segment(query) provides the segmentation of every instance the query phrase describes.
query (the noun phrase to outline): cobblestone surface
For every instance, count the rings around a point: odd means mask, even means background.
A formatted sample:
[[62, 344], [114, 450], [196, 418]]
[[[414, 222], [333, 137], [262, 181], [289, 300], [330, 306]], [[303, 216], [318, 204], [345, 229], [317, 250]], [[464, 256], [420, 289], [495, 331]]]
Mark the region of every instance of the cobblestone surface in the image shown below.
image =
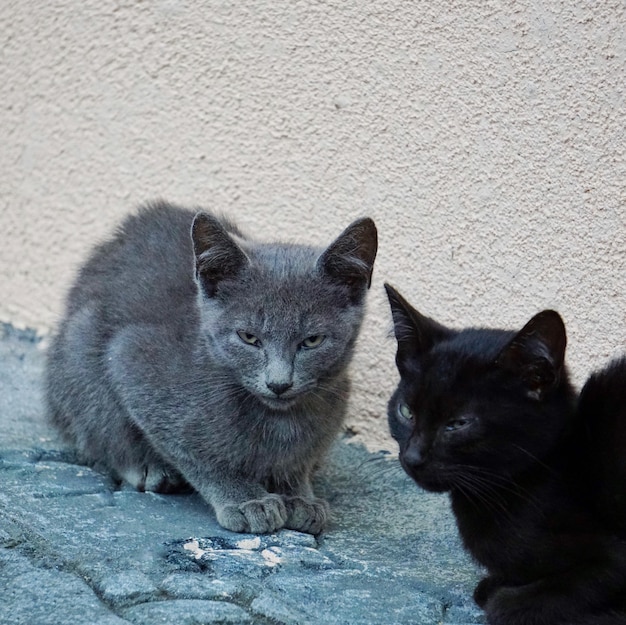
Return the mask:
[[1, 625], [244, 624], [267, 625], [465, 625], [484, 622], [470, 598], [478, 573], [461, 548], [446, 497], [422, 493], [412, 484], [389, 454], [373, 454], [345, 439], [338, 442], [316, 484], [317, 492], [329, 500], [334, 514], [331, 526], [319, 537], [288, 531], [262, 536], [233, 534], [219, 527], [210, 508], [196, 495], [155, 495], [117, 487], [108, 477], [80, 464], [44, 422], [41, 398], [43, 346], [31, 333], [17, 332], [5, 326], [0, 341], [0, 621]]

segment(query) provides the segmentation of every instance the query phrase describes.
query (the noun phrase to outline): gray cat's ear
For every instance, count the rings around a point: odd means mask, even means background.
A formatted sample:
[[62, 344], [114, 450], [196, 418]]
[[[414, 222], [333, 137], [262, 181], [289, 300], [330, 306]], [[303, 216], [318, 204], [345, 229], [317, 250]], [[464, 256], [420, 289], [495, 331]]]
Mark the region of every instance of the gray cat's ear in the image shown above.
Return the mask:
[[427, 352], [437, 343], [451, 337], [454, 332], [430, 318], [423, 315], [414, 308], [389, 284], [385, 282], [385, 286], [391, 309], [394, 326], [394, 332], [398, 345], [396, 357], [396, 364], [401, 372], [407, 370], [410, 362]]
[[208, 297], [212, 297], [216, 294], [219, 282], [229, 277], [233, 277], [247, 265], [248, 259], [243, 251], [232, 238], [217, 218], [209, 214], [201, 212], [194, 217], [191, 232], [195, 258], [195, 275], [204, 292]]
[[567, 340], [565, 326], [559, 314], [552, 310], [544, 310], [533, 317], [515, 336], [500, 353], [497, 359], [496, 364], [516, 374], [522, 381], [527, 389], [528, 396], [534, 399], [541, 400], [546, 392], [558, 385], [562, 375]]
[[323, 253], [319, 258], [317, 264], [319, 270], [335, 281], [348, 286], [353, 300], [358, 301], [370, 286], [373, 267], [377, 251], [377, 230], [372, 218], [363, 218], [354, 222], [344, 230], [341, 234]]

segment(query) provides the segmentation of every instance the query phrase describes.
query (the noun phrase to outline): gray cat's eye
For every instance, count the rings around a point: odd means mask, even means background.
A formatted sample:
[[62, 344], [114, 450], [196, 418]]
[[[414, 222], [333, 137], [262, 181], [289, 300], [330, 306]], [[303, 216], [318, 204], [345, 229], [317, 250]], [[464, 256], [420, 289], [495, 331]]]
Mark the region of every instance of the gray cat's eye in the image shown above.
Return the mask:
[[250, 333], [246, 332], [242, 330], [238, 330], [237, 334], [242, 341], [247, 344], [257, 347], [261, 347], [261, 341], [254, 335]]
[[400, 417], [406, 420], [413, 420], [413, 415], [410, 409], [407, 404], [403, 403], [399, 403], [397, 407], [397, 412]]
[[313, 335], [303, 340], [301, 344], [304, 348], [311, 349], [315, 348], [322, 344], [325, 339], [325, 335]]

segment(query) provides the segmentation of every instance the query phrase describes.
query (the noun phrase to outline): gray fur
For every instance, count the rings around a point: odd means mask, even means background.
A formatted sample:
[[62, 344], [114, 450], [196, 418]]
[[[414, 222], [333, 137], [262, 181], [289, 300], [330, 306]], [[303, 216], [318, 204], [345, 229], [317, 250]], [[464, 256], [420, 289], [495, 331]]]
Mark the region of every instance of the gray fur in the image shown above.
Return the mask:
[[190, 484], [214, 507], [219, 523], [233, 531], [270, 532], [282, 527], [318, 533], [328, 518], [328, 505], [313, 494], [309, 478], [342, 426], [350, 386], [346, 371], [361, 322], [377, 246], [375, 224], [367, 218], [353, 223], [326, 250], [305, 246], [254, 243], [225, 220], [162, 203], [146, 207], [125, 221], [112, 239], [96, 248], [68, 296], [67, 311], [48, 353], [47, 390], [49, 418], [82, 453], [86, 461], [103, 466], [140, 489], [171, 492]]

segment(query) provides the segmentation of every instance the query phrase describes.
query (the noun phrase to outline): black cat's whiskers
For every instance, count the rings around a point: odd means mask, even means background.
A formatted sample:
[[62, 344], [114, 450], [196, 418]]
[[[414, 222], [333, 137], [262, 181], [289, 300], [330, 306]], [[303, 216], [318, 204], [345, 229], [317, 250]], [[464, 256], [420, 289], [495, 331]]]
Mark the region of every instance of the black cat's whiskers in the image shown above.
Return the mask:
[[476, 501], [479, 503], [479, 507], [484, 507], [493, 512], [496, 520], [503, 516], [509, 518], [511, 517], [511, 511], [507, 508], [505, 499], [497, 491], [494, 487], [468, 473], [455, 473], [451, 478], [452, 483], [468, 500], [476, 505]]
[[536, 497], [527, 489], [521, 486], [513, 479], [509, 476], [491, 471], [485, 468], [472, 465], [456, 465], [471, 473], [477, 481], [482, 480], [483, 483], [489, 485], [493, 488], [501, 490], [507, 493], [515, 495], [527, 503], [536, 503]]
[[[471, 465], [453, 465], [461, 471], [450, 471], [450, 481], [457, 485], [462, 482], [465, 490], [458, 489], [467, 497], [467, 489], [476, 494], [480, 494], [494, 504], [497, 500], [501, 504], [498, 509], [505, 512], [506, 516], [510, 516], [510, 511], [506, 505], [510, 498], [506, 495], [512, 495], [520, 501], [532, 506], [538, 513], [543, 514], [543, 510], [536, 498], [531, 492], [521, 486], [514, 480], [504, 475], [493, 472], [485, 468]], [[489, 507], [492, 511], [496, 511], [493, 507]]]
[[[378, 455], [367, 459], [360, 463], [356, 468], [357, 472], [368, 466], [368, 476], [379, 478], [380, 477], [394, 475], [397, 477], [406, 475], [403, 470], [397, 456], [386, 455], [382, 456]], [[371, 465], [374, 465], [374, 470], [371, 469]]]
[[[459, 479], [455, 481], [454, 486], [459, 493], [477, 509], [481, 507], [482, 500], [476, 493], [474, 489], [468, 488], [464, 481]], [[491, 509], [490, 505], [488, 509]]]
[[540, 466], [545, 469], [551, 474], [555, 474], [554, 469], [542, 461], [529, 451], [526, 449], [515, 443], [511, 443], [511, 445], [529, 457]]
[[392, 466], [381, 467], [377, 467], [375, 470], [367, 472], [369, 477], [378, 479], [379, 478], [391, 479], [392, 478], [396, 479], [400, 478], [402, 479], [406, 478], [409, 479], [403, 471], [400, 465], [390, 465]]
[[385, 453], [369, 457], [358, 465], [360, 467], [366, 464], [391, 463], [399, 465], [398, 457], [389, 453]]

